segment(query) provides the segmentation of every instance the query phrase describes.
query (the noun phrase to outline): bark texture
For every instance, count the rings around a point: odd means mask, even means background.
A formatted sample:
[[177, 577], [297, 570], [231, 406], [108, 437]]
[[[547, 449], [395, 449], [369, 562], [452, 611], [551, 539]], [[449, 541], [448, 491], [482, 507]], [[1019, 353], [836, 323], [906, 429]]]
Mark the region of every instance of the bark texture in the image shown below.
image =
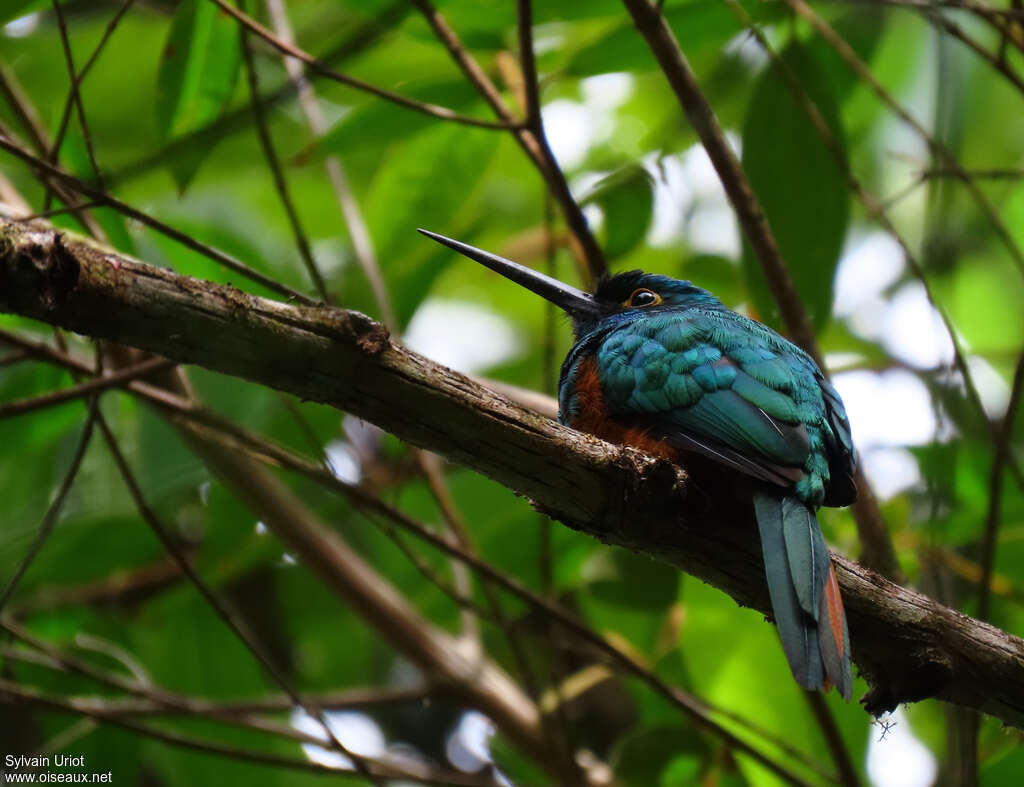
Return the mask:
[[[751, 504], [742, 480], [707, 467], [682, 468], [631, 449], [614, 446], [569, 429], [399, 345], [379, 323], [359, 313], [326, 307], [287, 305], [147, 265], [87, 242], [56, 234], [43, 223], [18, 223], [0, 217], [0, 311], [20, 314], [91, 337], [114, 340], [187, 364], [194, 364], [330, 405], [365, 418], [407, 441], [474, 468], [530, 499], [537, 508], [574, 529], [672, 564], [731, 595], [739, 604], [767, 613], [770, 608]], [[1024, 726], [1024, 641], [993, 626], [955, 612], [910, 589], [900, 587], [852, 561], [836, 555], [837, 572], [848, 614], [855, 664], [872, 686], [862, 702], [873, 714], [906, 702], [935, 697], [992, 714], [1013, 726]]]

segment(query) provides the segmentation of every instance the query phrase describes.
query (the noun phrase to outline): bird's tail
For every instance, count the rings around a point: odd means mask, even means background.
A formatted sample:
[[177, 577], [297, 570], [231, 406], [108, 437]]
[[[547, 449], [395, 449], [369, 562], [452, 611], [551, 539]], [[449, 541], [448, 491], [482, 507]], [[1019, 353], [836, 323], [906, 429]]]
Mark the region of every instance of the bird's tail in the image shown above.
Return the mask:
[[796, 681], [805, 688], [826, 690], [833, 684], [845, 699], [849, 700], [852, 693], [852, 673], [848, 630], [836, 576], [813, 509], [795, 496], [780, 496], [778, 492], [754, 489], [754, 506], [762, 543], [768, 586], [774, 615], [785, 653]]

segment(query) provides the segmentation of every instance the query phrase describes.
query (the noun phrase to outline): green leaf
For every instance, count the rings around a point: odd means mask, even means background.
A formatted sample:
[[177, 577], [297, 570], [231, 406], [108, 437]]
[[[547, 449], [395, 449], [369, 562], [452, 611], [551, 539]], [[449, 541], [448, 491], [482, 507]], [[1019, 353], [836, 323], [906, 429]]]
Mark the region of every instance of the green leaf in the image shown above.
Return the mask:
[[623, 740], [614, 757], [615, 776], [624, 784], [645, 785], [657, 785], [662, 772], [676, 758], [685, 754], [702, 754], [704, 747], [701, 739], [692, 729], [682, 725], [665, 725], [641, 729]]
[[[436, 118], [389, 101], [375, 98], [358, 107], [344, 117], [318, 144], [318, 149], [324, 153], [335, 153], [343, 155], [368, 146], [381, 147], [406, 138], [421, 130], [439, 124]], [[463, 113], [479, 102], [475, 88], [464, 79], [427, 83], [405, 88], [401, 91], [402, 95], [424, 102], [440, 105]], [[480, 117], [489, 117], [482, 112]]]
[[[568, 64], [568, 74], [582, 76], [621, 71], [653, 70], [658, 67], [649, 47], [628, 17], [623, 15], [621, 23], [577, 51]], [[685, 54], [691, 58], [697, 52], [718, 49], [743, 28], [737, 17], [721, 0], [692, 0], [671, 5], [663, 10], [664, 15]], [[759, 23], [779, 17], [781, 9], [773, 4], [745, 2], [747, 12]]]
[[452, 219], [473, 194], [498, 142], [498, 136], [492, 131], [461, 126], [435, 124], [400, 147], [388, 160], [373, 183], [366, 207], [366, 213], [386, 276], [393, 284], [391, 290], [398, 319], [403, 324], [410, 317], [445, 262], [453, 256], [416, 233], [417, 226], [451, 231]]
[[594, 597], [619, 606], [628, 606], [634, 610], [664, 611], [676, 600], [680, 579], [680, 572], [672, 566], [626, 550], [617, 549], [613, 551], [600, 553], [600, 560], [594, 562], [589, 570], [596, 576], [591, 588]]
[[[840, 17], [832, 23], [832, 27], [863, 61], [870, 62], [886, 30], [886, 8], [879, 6], [858, 8]], [[819, 63], [826, 82], [831, 85], [834, 94], [838, 102], [842, 102], [861, 81], [832, 46], [820, 37], [815, 37], [808, 45]]]
[[600, 205], [604, 214], [605, 252], [609, 259], [614, 259], [629, 253], [643, 240], [652, 219], [654, 187], [653, 179], [641, 165], [629, 165], [601, 180], [584, 202]]
[[28, 14], [36, 11], [49, 4], [46, 0], [7, 0], [0, 5], [0, 24], [6, 24]]
[[[849, 220], [849, 195], [845, 179], [831, 152], [777, 68], [768, 65], [755, 86], [743, 127], [743, 166], [762, 205], [797, 290], [816, 330], [821, 330], [829, 321], [835, 272]], [[845, 157], [845, 139], [832, 87], [824, 78], [818, 61], [808, 49], [794, 41], [780, 57], [815, 105]], [[744, 240], [743, 265], [752, 298], [763, 319], [778, 326], [778, 311], [753, 250]]]
[[[184, 0], [178, 8], [163, 52], [157, 79], [157, 101], [156, 112], [159, 132], [163, 141], [180, 137], [205, 125], [222, 111], [233, 95], [241, 60], [237, 24], [219, 12], [214, 4], [197, 0]], [[183, 192], [211, 147], [205, 146], [171, 164], [171, 171], [179, 190]]]

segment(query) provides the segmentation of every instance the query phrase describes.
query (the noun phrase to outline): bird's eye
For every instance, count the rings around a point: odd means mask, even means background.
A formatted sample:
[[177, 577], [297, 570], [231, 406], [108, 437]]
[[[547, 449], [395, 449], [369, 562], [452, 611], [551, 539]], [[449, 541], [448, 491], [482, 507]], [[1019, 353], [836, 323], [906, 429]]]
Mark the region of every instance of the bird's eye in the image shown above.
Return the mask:
[[639, 288], [632, 293], [624, 305], [629, 308], [638, 308], [659, 305], [662, 301], [662, 297], [650, 289], [643, 288]]

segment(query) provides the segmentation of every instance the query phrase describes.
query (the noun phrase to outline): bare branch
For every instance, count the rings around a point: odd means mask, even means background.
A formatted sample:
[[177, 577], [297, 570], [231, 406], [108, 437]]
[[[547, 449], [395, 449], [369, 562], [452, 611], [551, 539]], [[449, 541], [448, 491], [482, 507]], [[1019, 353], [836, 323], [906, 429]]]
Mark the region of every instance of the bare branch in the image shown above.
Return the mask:
[[123, 368], [113, 373], [99, 376], [71, 387], [53, 392], [8, 403], [0, 403], [0, 419], [7, 418], [55, 406], [99, 393], [112, 388], [122, 387], [132, 381], [173, 367], [174, 363], [160, 357], [144, 361], [135, 366]]
[[[380, 325], [357, 313], [325, 308], [291, 307], [147, 266], [120, 255], [115, 267], [93, 246], [64, 239], [74, 263], [45, 254], [37, 261], [25, 253], [29, 247], [52, 248], [52, 231], [0, 220], [0, 308], [98, 337], [111, 337], [182, 363], [196, 363], [344, 409], [379, 424], [409, 442], [445, 453], [532, 498], [539, 508], [577, 529], [669, 562], [720, 588], [741, 603], [767, 613], [769, 604], [749, 500], [736, 493], [736, 476], [729, 476], [721, 495], [706, 483], [694, 486], [679, 468], [631, 449], [612, 446], [539, 417], [392, 342]], [[835, 562], [848, 613], [856, 662], [873, 687], [865, 701], [872, 712], [932, 696], [991, 713], [1011, 724], [1024, 724], [1024, 641], [955, 612], [911, 590], [893, 585], [867, 569], [836, 555]], [[316, 528], [289, 537], [306, 539], [301, 553], [311, 566], [346, 594], [353, 593], [350, 565], [336, 566], [340, 545]], [[453, 656], [433, 650], [436, 639], [424, 641], [419, 627], [402, 648], [443, 664]], [[223, 470], [234, 486], [254, 484], [246, 462]], [[277, 504], [266, 488], [245, 490], [255, 509]], [[388, 618], [397, 622], [408, 616], [395, 608]], [[278, 511], [275, 518], [294, 517], [291, 509]]]
[[[47, 132], [31, 102], [22, 90], [13, 70], [5, 66], [0, 66], [0, 90], [4, 95], [13, 113], [29, 136], [32, 148], [43, 157], [47, 156], [49, 148]], [[70, 211], [86, 230], [99, 240], [106, 240], [106, 235], [94, 217], [78, 204], [73, 191], [71, 191], [53, 177], [43, 177], [44, 182], [48, 191], [55, 193], [68, 207]], [[15, 140], [15, 135], [0, 122], [0, 136]]]

